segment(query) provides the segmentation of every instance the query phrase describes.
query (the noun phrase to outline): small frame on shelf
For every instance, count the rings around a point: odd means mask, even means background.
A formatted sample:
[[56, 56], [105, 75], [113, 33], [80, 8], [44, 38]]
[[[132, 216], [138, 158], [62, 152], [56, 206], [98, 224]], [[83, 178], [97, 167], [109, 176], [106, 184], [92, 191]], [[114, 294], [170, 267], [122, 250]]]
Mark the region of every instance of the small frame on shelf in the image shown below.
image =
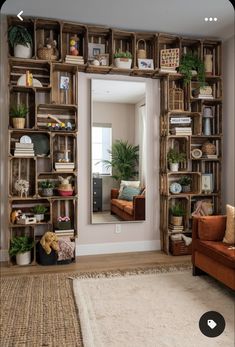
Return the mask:
[[213, 174], [211, 173], [207, 173], [209, 174], [202, 173], [201, 176], [201, 189], [203, 193], [208, 194], [212, 193], [213, 191]]
[[153, 59], [138, 59], [138, 68], [141, 69], [153, 70], [154, 68]]

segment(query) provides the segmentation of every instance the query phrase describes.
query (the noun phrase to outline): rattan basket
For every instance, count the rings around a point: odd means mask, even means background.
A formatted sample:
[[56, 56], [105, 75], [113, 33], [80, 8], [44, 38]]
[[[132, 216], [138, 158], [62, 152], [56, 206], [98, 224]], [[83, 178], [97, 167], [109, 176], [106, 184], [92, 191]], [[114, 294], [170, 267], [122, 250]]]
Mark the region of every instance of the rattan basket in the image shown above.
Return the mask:
[[[147, 55], [146, 48], [146, 41], [143, 39], [139, 39], [137, 42], [137, 59], [146, 59]], [[139, 43], [142, 42], [143, 42], [143, 48], [139, 48]]]
[[172, 110], [178, 110], [183, 111], [184, 109], [184, 93], [182, 89], [180, 88], [170, 88], [169, 93], [169, 109]]
[[39, 48], [37, 51], [38, 58], [42, 60], [54, 60], [55, 58], [54, 54], [53, 56], [54, 50], [53, 48], [41, 47], [43, 48]]
[[170, 251], [172, 255], [177, 256], [184, 255], [188, 255], [192, 254], [192, 243], [188, 246], [186, 246], [185, 242], [182, 240], [174, 240], [174, 241], [170, 239]]
[[202, 150], [203, 154], [210, 155], [216, 154], [216, 146], [213, 144], [209, 142], [205, 142], [202, 146]]

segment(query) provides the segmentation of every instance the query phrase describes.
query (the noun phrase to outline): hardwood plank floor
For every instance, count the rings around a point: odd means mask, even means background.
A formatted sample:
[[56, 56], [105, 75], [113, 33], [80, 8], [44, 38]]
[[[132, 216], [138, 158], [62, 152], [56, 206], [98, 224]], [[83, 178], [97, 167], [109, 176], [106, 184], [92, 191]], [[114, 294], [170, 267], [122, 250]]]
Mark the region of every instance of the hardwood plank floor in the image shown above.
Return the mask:
[[129, 253], [107, 254], [101, 255], [81, 256], [77, 257], [76, 262], [68, 265], [44, 266], [39, 265], [33, 266], [10, 266], [6, 263], [1, 263], [1, 268], [0, 270], [1, 276], [13, 276], [58, 273], [64, 273], [77, 272], [81, 273], [86, 272], [93, 272], [110, 271], [132, 269], [140, 268], [143, 269], [154, 267], [161, 264], [172, 265], [182, 263], [186, 263], [191, 264], [191, 256], [175, 256], [167, 255], [160, 251], [152, 251], [150, 252], [135, 252]]

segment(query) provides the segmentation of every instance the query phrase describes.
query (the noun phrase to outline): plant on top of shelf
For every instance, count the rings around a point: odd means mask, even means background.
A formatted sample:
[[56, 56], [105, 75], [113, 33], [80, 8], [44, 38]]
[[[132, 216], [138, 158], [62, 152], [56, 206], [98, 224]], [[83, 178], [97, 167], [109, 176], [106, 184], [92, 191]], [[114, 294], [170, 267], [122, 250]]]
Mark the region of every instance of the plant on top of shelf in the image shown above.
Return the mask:
[[45, 180], [40, 183], [40, 186], [42, 190], [42, 195], [45, 196], [53, 196], [53, 190], [55, 186], [54, 183], [49, 180]]
[[184, 162], [186, 158], [186, 154], [182, 152], [178, 152], [178, 151], [172, 148], [168, 151], [167, 158], [167, 159], [170, 165], [170, 170], [173, 171], [178, 171], [179, 167], [179, 163], [180, 163]]
[[132, 54], [128, 51], [124, 52], [119, 49], [119, 50], [114, 53], [114, 62], [116, 67], [118, 68], [122, 68], [129, 69], [131, 68], [132, 58]]
[[28, 108], [24, 104], [20, 104], [16, 106], [12, 106], [10, 110], [10, 116], [12, 117], [13, 125], [14, 128], [24, 128], [25, 126], [25, 118], [28, 112]]
[[176, 226], [180, 226], [182, 225], [183, 217], [186, 213], [185, 209], [184, 208], [181, 203], [175, 203], [174, 205], [170, 207], [171, 219], [171, 223]]
[[193, 76], [193, 71], [197, 72], [198, 81], [200, 82], [200, 86], [203, 87], [205, 86], [205, 67], [204, 63], [200, 58], [195, 55], [191, 53], [187, 53], [182, 56], [180, 60], [180, 64], [178, 68], [178, 70], [183, 76], [184, 81], [184, 85], [187, 85], [191, 80]]
[[44, 215], [47, 210], [47, 208], [43, 205], [37, 205], [33, 207], [32, 211], [34, 214], [37, 222], [40, 222], [44, 220]]
[[34, 246], [34, 242], [33, 239], [27, 236], [15, 236], [17, 237], [13, 237], [10, 243], [9, 255], [12, 257], [12, 256], [16, 256], [16, 263], [19, 265], [26, 265], [30, 264], [31, 260], [31, 250]]
[[32, 44], [33, 44], [31, 35], [27, 29], [26, 27], [19, 25], [15, 26], [11, 26], [8, 31], [8, 39], [11, 46], [14, 50], [14, 56], [20, 58], [31, 58], [32, 56]]

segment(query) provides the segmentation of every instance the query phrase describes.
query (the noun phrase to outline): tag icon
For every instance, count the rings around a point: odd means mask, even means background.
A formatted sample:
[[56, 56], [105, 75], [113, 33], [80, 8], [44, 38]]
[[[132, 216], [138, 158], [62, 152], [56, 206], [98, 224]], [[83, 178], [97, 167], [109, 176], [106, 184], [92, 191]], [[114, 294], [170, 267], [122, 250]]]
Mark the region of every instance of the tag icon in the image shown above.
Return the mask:
[[217, 326], [216, 322], [212, 319], [208, 319], [210, 320], [207, 320], [207, 325], [212, 329], [213, 329]]

